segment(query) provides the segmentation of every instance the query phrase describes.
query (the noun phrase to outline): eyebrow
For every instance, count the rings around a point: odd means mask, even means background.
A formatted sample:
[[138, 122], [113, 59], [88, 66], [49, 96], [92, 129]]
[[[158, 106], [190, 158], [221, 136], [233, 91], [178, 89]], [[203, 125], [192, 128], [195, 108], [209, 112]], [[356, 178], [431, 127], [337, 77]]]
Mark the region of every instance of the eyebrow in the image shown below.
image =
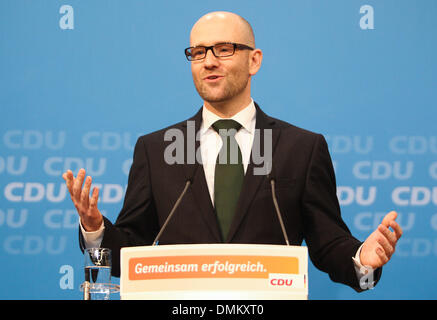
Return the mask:
[[[226, 43], [234, 43], [234, 41], [230, 41], [224, 40], [223, 41], [219, 41], [212, 44], [210, 45], [213, 46], [217, 44]], [[202, 44], [190, 45], [190, 47], [206, 46], [207, 46], [207, 45], [200, 43]]]

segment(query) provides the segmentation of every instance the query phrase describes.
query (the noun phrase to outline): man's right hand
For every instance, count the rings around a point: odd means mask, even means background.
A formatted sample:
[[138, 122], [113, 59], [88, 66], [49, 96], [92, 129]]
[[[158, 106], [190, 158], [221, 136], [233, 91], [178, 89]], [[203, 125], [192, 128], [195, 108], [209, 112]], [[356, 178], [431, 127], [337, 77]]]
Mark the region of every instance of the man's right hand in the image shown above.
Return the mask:
[[76, 178], [74, 176], [71, 170], [67, 170], [62, 176], [65, 181], [72, 200], [80, 217], [81, 223], [84, 229], [89, 232], [98, 230], [102, 223], [103, 217], [97, 207], [99, 193], [99, 189], [95, 187], [92, 192], [92, 196], [89, 195], [91, 187], [92, 179], [89, 175], [85, 178], [86, 173], [84, 169], [80, 169]]

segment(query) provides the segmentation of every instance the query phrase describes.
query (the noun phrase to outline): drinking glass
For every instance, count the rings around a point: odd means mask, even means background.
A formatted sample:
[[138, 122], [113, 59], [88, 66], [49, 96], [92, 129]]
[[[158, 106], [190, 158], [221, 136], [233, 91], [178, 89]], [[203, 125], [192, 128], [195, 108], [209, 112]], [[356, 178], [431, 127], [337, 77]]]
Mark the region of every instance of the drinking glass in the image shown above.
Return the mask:
[[111, 250], [107, 248], [89, 248], [84, 250], [84, 264], [85, 278], [84, 287], [84, 299], [97, 300], [109, 300], [111, 291]]

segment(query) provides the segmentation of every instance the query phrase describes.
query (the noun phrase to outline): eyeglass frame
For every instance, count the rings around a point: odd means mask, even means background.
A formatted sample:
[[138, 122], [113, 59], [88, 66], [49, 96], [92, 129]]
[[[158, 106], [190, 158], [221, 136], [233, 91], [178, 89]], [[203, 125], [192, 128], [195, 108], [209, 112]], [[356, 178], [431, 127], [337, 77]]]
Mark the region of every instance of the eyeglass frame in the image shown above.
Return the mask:
[[[247, 45], [238, 43], [228, 42], [223, 42], [219, 43], [214, 44], [216, 45], [210, 46], [199, 46], [189, 47], [183, 50], [188, 61], [198, 61], [206, 58], [209, 49], [210, 50], [216, 58], [228, 57], [234, 55], [237, 49], [242, 50], [255, 50], [255, 49]], [[225, 44], [232, 44], [233, 46], [233, 50], [232, 54], [224, 56], [217, 56], [214, 52], [213, 48], [218, 45], [222, 45]], [[196, 48], [200, 48], [198, 47], [205, 48], [205, 54], [202, 58], [190, 60], [188, 55], [187, 52], [189, 49]]]

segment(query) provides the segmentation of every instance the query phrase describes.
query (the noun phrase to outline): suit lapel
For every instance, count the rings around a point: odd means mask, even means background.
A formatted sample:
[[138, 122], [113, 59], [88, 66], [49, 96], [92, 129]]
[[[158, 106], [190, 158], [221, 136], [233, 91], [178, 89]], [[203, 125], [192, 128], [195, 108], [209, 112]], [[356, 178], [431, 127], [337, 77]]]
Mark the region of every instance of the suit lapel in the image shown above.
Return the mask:
[[[257, 137], [255, 136], [249, 164], [244, 178], [243, 185], [239, 198], [235, 215], [231, 225], [229, 233], [225, 242], [230, 242], [234, 236], [245, 216], [262, 182], [265, 178], [265, 174], [262, 175], [258, 174], [254, 175], [254, 169], [258, 166], [253, 162], [255, 144], [257, 141]], [[260, 150], [260, 155], [264, 155], [264, 135], [266, 129], [272, 129], [272, 159], [281, 130], [275, 128], [275, 120], [265, 115], [255, 102], [256, 110], [256, 134], [259, 134]], [[260, 164], [259, 167], [261, 167], [265, 164]]]
[[[185, 175], [187, 179], [192, 179], [192, 193], [197, 206], [199, 207], [199, 212], [214, 237], [216, 242], [222, 242], [220, 230], [211, 200], [208, 187], [206, 181], [203, 165], [198, 163], [197, 159], [188, 159], [187, 157], [194, 156], [187, 153], [193, 152], [196, 153], [198, 150], [200, 155], [200, 141], [195, 138], [197, 133], [199, 132], [202, 121], [202, 107], [197, 114], [186, 122], [182, 123], [183, 130], [185, 137], [185, 149], [186, 153], [184, 169]], [[187, 149], [187, 143], [193, 145], [193, 137], [194, 139], [194, 150]], [[194, 121], [194, 127], [193, 122], [189, 123], [188, 121]]]

